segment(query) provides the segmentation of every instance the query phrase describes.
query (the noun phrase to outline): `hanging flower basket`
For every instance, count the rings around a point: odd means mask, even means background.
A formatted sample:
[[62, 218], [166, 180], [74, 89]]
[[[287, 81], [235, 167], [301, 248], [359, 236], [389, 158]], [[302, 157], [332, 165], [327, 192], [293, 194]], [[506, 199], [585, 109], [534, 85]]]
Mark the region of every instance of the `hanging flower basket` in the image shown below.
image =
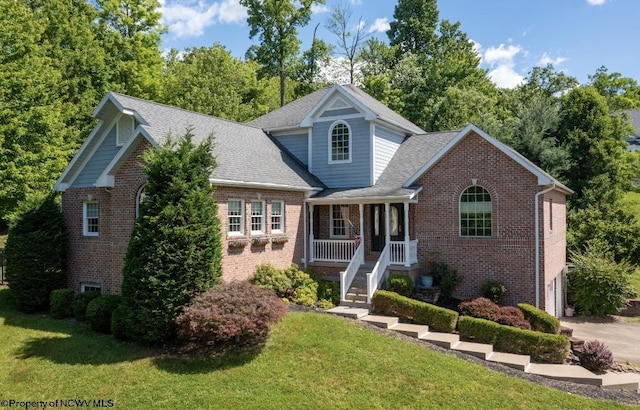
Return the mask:
[[241, 240], [232, 240], [228, 242], [228, 247], [231, 248], [243, 248], [248, 244], [248, 240], [244, 239], [239, 239]]
[[266, 246], [270, 241], [270, 239], [265, 237], [259, 237], [257, 238], [253, 238], [251, 242], [252, 244], [252, 246]]
[[280, 237], [275, 237], [271, 238], [272, 245], [273, 244], [280, 245], [285, 243], [288, 242], [288, 237], [284, 236], [278, 236]]

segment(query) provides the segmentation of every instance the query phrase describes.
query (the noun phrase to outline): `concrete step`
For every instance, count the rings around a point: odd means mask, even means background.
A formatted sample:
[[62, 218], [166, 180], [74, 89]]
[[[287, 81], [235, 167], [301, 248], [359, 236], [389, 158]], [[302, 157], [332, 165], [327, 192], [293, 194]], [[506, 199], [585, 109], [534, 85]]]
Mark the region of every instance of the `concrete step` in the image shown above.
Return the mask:
[[428, 333], [428, 326], [424, 325], [420, 325], [403, 323], [398, 323], [393, 326], [390, 326], [389, 329], [393, 330], [406, 335], [416, 338], [420, 338]]
[[395, 326], [398, 322], [398, 318], [394, 317], [382, 316], [372, 315], [368, 315], [360, 319], [362, 320], [383, 328], [389, 328]]
[[507, 353], [498, 352], [494, 352], [488, 356], [486, 360], [504, 365], [518, 370], [525, 371], [530, 363], [530, 356], [526, 355], [522, 355]]
[[436, 345], [449, 349], [454, 345], [460, 342], [459, 335], [447, 333], [429, 332], [418, 339], [424, 340]]
[[355, 293], [350, 291], [345, 295], [345, 299], [353, 301], [367, 302], [368, 297], [366, 292], [362, 293]]
[[351, 307], [347, 306], [338, 306], [328, 310], [327, 312], [330, 313], [346, 317], [358, 319], [366, 316], [369, 314], [369, 310], [364, 308]]
[[358, 301], [350, 300], [341, 301], [340, 306], [342, 306], [354, 308], [365, 309], [368, 311], [370, 310], [372, 306], [365, 301]]
[[553, 379], [567, 381], [580, 384], [586, 384], [600, 386], [603, 384], [602, 377], [591, 372], [583, 367], [574, 365], [554, 364], [549, 364], [531, 363], [526, 370], [528, 373], [535, 374]]
[[602, 376], [602, 388], [621, 390], [633, 391], [637, 393], [640, 392], [640, 374], [632, 373], [614, 373], [608, 372]]
[[493, 352], [493, 346], [489, 344], [478, 343], [468, 342], [460, 342], [452, 346], [452, 349], [458, 351], [477, 357], [484, 360]]

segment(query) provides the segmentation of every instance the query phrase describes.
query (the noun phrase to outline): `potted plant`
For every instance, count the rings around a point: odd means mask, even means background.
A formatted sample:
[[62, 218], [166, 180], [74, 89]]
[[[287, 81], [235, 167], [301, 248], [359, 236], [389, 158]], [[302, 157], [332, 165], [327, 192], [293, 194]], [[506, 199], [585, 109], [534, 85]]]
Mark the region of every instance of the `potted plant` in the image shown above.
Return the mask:
[[574, 309], [570, 307], [566, 307], [564, 312], [566, 317], [573, 317], [575, 313], [575, 311]]

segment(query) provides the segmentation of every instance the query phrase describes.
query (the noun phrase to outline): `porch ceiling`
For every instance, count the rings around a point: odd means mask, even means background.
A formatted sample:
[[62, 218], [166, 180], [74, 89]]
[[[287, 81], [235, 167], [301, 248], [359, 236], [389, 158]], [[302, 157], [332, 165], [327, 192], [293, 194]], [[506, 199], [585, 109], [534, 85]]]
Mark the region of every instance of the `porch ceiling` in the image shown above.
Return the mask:
[[385, 203], [387, 202], [391, 203], [412, 202], [416, 200], [418, 194], [423, 188], [418, 186], [407, 188], [386, 188], [374, 186], [373, 187], [342, 189], [327, 189], [306, 200], [307, 202], [317, 204], [332, 204], [339, 203], [344, 204], [348, 203], [361, 204]]

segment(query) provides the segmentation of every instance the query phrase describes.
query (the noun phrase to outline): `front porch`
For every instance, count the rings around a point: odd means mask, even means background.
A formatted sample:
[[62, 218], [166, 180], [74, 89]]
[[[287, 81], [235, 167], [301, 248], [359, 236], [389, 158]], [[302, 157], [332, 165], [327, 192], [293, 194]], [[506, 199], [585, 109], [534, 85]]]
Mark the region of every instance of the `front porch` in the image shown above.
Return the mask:
[[370, 305], [374, 293], [381, 285], [388, 275], [389, 269], [398, 268], [405, 270], [417, 270], [418, 262], [418, 240], [410, 238], [409, 202], [404, 203], [361, 204], [333, 204], [321, 205], [309, 204], [309, 213], [308, 260], [309, 264], [320, 269], [329, 267], [335, 269], [339, 267], [339, 275], [342, 304], [360, 304]]

